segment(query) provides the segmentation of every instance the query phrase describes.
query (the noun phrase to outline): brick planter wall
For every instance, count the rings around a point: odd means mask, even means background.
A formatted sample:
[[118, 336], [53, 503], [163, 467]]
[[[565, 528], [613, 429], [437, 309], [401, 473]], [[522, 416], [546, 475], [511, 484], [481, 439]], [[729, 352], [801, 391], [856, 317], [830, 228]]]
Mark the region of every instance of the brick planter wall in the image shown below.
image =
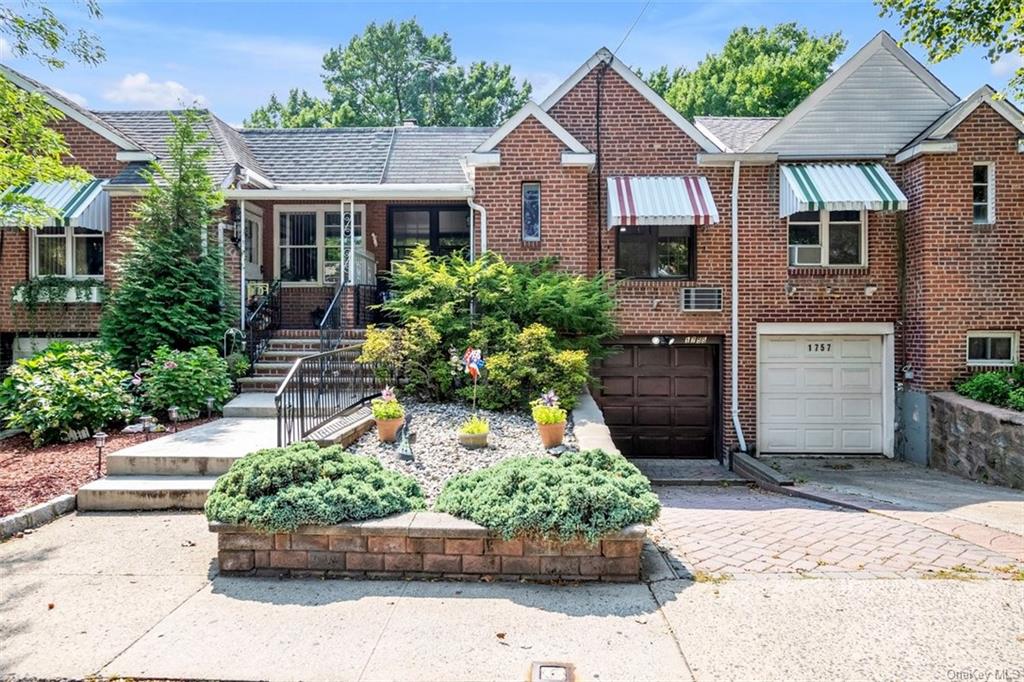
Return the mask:
[[982, 482], [1024, 489], [1024, 413], [1006, 409], [969, 399], [951, 392], [929, 393], [930, 413], [929, 428], [931, 445], [929, 463], [932, 467]]
[[221, 573], [235, 575], [353, 578], [442, 578], [462, 580], [508, 579], [636, 582], [640, 576], [640, 556], [646, 528], [636, 525], [606, 536], [592, 546], [582, 542], [554, 542], [525, 539], [504, 540], [479, 525], [437, 512], [412, 512], [382, 519], [329, 526], [304, 526], [291, 533], [267, 533], [245, 526], [210, 523], [210, 530], [218, 534], [218, 562]]

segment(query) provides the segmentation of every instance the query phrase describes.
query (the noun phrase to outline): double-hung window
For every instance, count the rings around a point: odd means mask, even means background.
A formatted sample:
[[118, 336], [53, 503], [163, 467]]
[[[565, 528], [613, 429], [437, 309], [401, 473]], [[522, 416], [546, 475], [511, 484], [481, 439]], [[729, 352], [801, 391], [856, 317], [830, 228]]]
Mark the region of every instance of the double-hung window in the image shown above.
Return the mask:
[[103, 232], [82, 227], [47, 226], [33, 230], [33, 252], [31, 269], [33, 276], [40, 277], [52, 276], [70, 278], [102, 278], [104, 271], [104, 245]]
[[830, 211], [822, 210], [796, 213], [790, 216], [788, 229], [789, 263], [792, 267], [838, 266], [853, 267], [867, 265], [866, 232], [866, 219], [863, 211], [855, 210]]
[[1017, 332], [1011, 331], [979, 331], [977, 332], [969, 332], [967, 336], [967, 365], [972, 366], [1013, 366], [1017, 362], [1019, 354], [1019, 337]]
[[650, 226], [628, 227], [619, 227], [617, 243], [617, 262], [616, 269], [621, 277], [638, 278], [662, 278], [695, 279], [695, 241], [694, 228], [690, 226]]
[[972, 188], [972, 197], [973, 219], [974, 224], [983, 225], [995, 223], [995, 198], [994, 163], [979, 163], [973, 165]]
[[279, 233], [280, 265], [280, 277], [283, 282], [293, 282], [314, 283], [319, 280], [319, 249], [317, 241], [317, 212], [302, 212], [284, 213], [280, 214]]
[[540, 183], [531, 182], [522, 184], [522, 240], [528, 242], [537, 242], [541, 240], [541, 188]]

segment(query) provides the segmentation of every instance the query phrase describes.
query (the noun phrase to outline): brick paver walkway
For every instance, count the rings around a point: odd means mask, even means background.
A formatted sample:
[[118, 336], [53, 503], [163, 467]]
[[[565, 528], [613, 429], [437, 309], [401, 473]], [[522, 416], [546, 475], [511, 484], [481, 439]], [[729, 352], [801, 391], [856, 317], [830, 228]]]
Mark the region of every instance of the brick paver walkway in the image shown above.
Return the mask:
[[934, 529], [872, 513], [860, 512], [738, 486], [723, 488], [693, 487], [657, 487], [663, 507], [660, 519], [653, 525], [651, 535], [666, 554], [692, 573], [740, 577], [751, 574], [773, 574], [812, 577], [892, 578], [925, 576], [974, 578], [1011, 577], [1013, 568], [1022, 568], [1004, 555]]

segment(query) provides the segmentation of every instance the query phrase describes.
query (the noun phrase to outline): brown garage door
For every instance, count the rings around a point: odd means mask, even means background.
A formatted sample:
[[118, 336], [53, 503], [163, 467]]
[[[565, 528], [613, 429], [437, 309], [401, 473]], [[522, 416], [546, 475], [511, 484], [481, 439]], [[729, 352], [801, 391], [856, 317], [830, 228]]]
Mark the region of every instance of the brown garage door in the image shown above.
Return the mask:
[[622, 351], [604, 360], [597, 371], [600, 382], [598, 400], [614, 441], [625, 455], [635, 457], [704, 458], [715, 457], [716, 425], [718, 345], [690, 345], [656, 346], [648, 344], [622, 345]]

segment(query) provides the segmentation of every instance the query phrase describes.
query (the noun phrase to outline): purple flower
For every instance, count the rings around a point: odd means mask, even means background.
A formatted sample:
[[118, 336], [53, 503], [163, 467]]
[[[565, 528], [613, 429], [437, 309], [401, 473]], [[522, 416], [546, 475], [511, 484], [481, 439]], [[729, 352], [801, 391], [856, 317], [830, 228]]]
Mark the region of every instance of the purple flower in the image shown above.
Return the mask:
[[177, 368], [179, 366], [173, 361], [166, 361], [163, 366], [165, 370], [172, 370]]
[[550, 407], [557, 407], [559, 402], [558, 397], [553, 390], [549, 390], [549, 391], [543, 394], [540, 399], [543, 405]]
[[386, 401], [391, 401], [396, 400], [396, 396], [393, 388], [389, 386], [385, 386], [381, 392], [381, 400]]
[[132, 385], [137, 386], [138, 386], [142, 383], [142, 379], [140, 375], [136, 372], [131, 380]]

